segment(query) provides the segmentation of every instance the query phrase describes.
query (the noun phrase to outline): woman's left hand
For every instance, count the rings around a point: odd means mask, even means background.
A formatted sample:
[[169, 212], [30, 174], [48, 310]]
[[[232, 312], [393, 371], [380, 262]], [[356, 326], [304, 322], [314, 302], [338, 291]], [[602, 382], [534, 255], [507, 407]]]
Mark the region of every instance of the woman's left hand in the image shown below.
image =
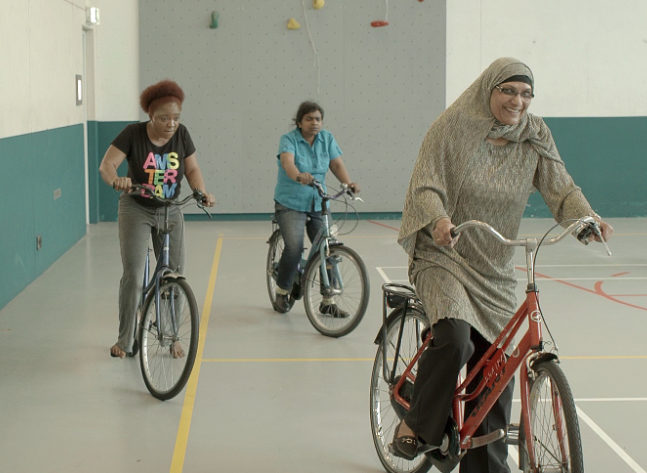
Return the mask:
[[206, 192], [204, 193], [203, 204], [207, 207], [213, 207], [215, 204], [215, 196], [210, 193]]
[[353, 182], [349, 184], [348, 185], [348, 189], [352, 191], [354, 194], [358, 194], [361, 190], [359, 183]]
[[[604, 241], [608, 241], [611, 237], [613, 233], [614, 229], [611, 225], [605, 222], [599, 218], [594, 217], [599, 224], [601, 233]], [[594, 240], [599, 242], [603, 241], [599, 237], [592, 234], [589, 238], [589, 240]]]

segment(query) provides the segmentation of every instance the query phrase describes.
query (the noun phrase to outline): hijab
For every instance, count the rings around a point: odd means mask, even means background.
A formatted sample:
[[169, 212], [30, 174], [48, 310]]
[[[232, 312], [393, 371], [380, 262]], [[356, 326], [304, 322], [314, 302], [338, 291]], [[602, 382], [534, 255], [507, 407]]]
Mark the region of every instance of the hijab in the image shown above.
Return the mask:
[[456, 208], [467, 165], [475, 155], [486, 138], [503, 138], [513, 142], [529, 141], [533, 149], [541, 156], [561, 162], [550, 131], [542, 119], [527, 112], [516, 125], [505, 125], [497, 121], [490, 109], [490, 97], [494, 87], [516, 76], [526, 76], [534, 90], [534, 78], [530, 69], [524, 63], [512, 58], [501, 58], [494, 61], [432, 124], [423, 141], [411, 178], [405, 201], [398, 241], [409, 255], [413, 256], [417, 232], [421, 229], [443, 217], [451, 218]]

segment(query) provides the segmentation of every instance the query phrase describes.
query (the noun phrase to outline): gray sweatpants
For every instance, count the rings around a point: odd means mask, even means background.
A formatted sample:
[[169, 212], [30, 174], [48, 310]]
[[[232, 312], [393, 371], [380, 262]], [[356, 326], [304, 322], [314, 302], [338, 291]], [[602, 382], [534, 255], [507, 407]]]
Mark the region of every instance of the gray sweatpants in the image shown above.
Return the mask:
[[[163, 241], [162, 235], [158, 230], [164, 226], [164, 208], [154, 208], [141, 205], [131, 196], [123, 194], [119, 200], [118, 223], [123, 273], [119, 288], [119, 333], [117, 346], [128, 353], [132, 352], [136, 323], [136, 313], [140, 301], [145, 267], [145, 259], [151, 238], [156, 257], [160, 254]], [[183, 273], [185, 261], [184, 240], [184, 221], [181, 211], [173, 205], [170, 210], [170, 220], [172, 227], [170, 235], [170, 267], [174, 272]], [[154, 268], [154, 261], [151, 266], [151, 273]]]

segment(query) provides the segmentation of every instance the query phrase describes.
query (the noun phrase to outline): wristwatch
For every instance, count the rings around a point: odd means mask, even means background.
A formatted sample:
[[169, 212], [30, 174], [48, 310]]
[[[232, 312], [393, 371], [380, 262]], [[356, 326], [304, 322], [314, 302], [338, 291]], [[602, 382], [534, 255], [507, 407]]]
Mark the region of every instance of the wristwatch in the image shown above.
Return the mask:
[[300, 183], [301, 181], [301, 179], [300, 174], [298, 175], [297, 176], [295, 180]]

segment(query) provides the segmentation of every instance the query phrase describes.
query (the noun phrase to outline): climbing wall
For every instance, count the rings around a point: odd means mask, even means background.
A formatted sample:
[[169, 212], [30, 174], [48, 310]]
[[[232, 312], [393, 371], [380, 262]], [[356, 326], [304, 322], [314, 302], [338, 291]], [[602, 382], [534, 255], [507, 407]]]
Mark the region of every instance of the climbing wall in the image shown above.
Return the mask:
[[[445, 107], [445, 2], [409, 0], [337, 0], [326, 0], [322, 8], [315, 9], [312, 0], [140, 0], [140, 88], [167, 77], [176, 80], [187, 93], [182, 118], [193, 136], [207, 187], [216, 195], [219, 213], [272, 213], [277, 167], [276, 155], [280, 136], [291, 129], [291, 120], [302, 100], [315, 100], [325, 109], [324, 127], [335, 135], [352, 178], [361, 184], [365, 202], [357, 209], [364, 212], [401, 212], [409, 177], [426, 129]], [[388, 26], [374, 27], [370, 23], [384, 20], [388, 8]], [[330, 173], [328, 183], [337, 182]], [[294, 29], [287, 28], [290, 18]]]

